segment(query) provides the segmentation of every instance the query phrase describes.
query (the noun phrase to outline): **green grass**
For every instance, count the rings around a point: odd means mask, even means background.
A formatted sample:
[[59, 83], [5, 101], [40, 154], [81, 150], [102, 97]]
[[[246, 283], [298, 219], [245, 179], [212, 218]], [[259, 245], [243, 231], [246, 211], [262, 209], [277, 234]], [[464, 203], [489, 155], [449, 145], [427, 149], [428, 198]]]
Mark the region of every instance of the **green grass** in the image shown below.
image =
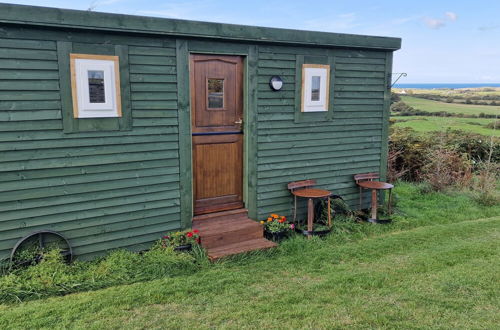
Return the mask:
[[500, 106], [473, 105], [463, 104], [448, 103], [424, 99], [415, 97], [407, 96], [401, 96], [402, 101], [408, 105], [416, 109], [431, 112], [438, 112], [459, 113], [471, 115], [478, 115], [482, 113], [494, 115], [500, 115]]
[[469, 132], [480, 134], [487, 136], [500, 136], [500, 126], [495, 130], [484, 127], [489, 123], [495, 120], [494, 119], [472, 118], [445, 117], [425, 116], [394, 116], [390, 118], [399, 121], [394, 124], [397, 127], [409, 127], [418, 132], [443, 131], [449, 128]]
[[443, 97], [453, 97], [451, 98], [457, 97], [468, 98], [476, 96], [500, 96], [500, 87], [480, 87], [478, 88], [468, 88], [452, 89], [448, 88], [430, 89], [422, 89], [418, 88], [414, 89], [392, 88], [393, 92], [398, 93], [402, 93], [403, 90], [408, 93], [417, 94], [428, 94]]
[[207, 266], [195, 274], [145, 282], [19, 304], [0, 306], [0, 328], [94, 328], [306, 328], [451, 328], [455, 329], [478, 328], [492, 329], [498, 327], [500, 313], [498, 293], [500, 288], [498, 275], [500, 271], [498, 238], [500, 226], [500, 206], [482, 207], [465, 194], [450, 194], [434, 193], [423, 195], [416, 186], [402, 184], [397, 187], [398, 214], [394, 215], [395, 223], [387, 226], [346, 223], [336, 223], [336, 232], [323, 240], [297, 237], [284, 242], [279, 248], [272, 251], [248, 254]]

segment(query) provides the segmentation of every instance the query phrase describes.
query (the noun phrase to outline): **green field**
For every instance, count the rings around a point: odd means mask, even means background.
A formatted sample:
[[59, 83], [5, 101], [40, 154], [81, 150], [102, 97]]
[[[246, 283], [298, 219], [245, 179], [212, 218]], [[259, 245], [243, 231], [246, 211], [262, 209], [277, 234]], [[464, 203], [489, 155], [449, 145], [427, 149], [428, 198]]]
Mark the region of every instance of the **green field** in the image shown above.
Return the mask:
[[444, 117], [428, 116], [394, 116], [390, 118], [398, 121], [394, 125], [397, 127], [409, 127], [418, 132], [443, 131], [449, 128], [459, 130], [480, 134], [487, 136], [493, 136], [500, 137], [500, 126], [495, 130], [487, 128], [484, 125], [494, 121], [494, 119], [472, 118]]
[[17, 304], [0, 305], [0, 329], [66, 328], [89, 329], [138, 329], [281, 328], [321, 328], [480, 329], [496, 329], [500, 321], [500, 279], [500, 244], [500, 206], [483, 207], [464, 194], [447, 195], [440, 193], [423, 194], [415, 185], [402, 184], [396, 187], [398, 210], [393, 224], [385, 226], [350, 223], [336, 223], [336, 232], [323, 239], [316, 238], [309, 240], [299, 237], [287, 240], [275, 250], [244, 255], [205, 268], [194, 274], [108, 288], [101, 290]]
[[444, 88], [425, 89], [417, 88], [410, 89], [404, 88], [393, 88], [392, 90], [396, 93], [401, 93], [404, 91], [410, 94], [428, 94], [442, 97], [463, 98], [468, 98], [478, 96], [500, 96], [500, 87], [481, 87], [479, 88], [460, 88], [456, 89]]
[[402, 101], [408, 105], [416, 109], [431, 112], [440, 112], [457, 113], [472, 115], [478, 115], [481, 113], [492, 115], [496, 115], [500, 116], [500, 106], [472, 105], [440, 102], [431, 100], [408, 96], [400, 96]]

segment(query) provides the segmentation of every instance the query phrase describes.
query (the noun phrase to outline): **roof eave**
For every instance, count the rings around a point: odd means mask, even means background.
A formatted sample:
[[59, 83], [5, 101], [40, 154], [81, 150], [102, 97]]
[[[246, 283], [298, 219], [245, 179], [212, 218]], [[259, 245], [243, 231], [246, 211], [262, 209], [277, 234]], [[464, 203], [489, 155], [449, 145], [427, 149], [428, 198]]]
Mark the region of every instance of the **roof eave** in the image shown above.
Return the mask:
[[401, 39], [399, 38], [333, 33], [274, 28], [194, 21], [116, 14], [43, 7], [7, 4], [0, 4], [0, 23], [15, 24], [61, 28], [96, 30], [163, 35], [179, 37], [191, 37], [211, 39], [233, 40], [244, 42], [272, 43], [327, 47], [341, 47], [371, 49], [394, 51], [401, 48]]

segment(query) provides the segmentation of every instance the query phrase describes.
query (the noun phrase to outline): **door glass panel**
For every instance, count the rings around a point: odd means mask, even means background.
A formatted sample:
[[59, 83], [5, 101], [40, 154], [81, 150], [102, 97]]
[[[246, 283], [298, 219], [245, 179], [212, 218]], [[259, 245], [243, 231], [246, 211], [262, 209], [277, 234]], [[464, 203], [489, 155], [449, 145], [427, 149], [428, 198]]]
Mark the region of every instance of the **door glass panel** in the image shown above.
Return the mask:
[[104, 75], [104, 71], [100, 70], [89, 70], [88, 73], [89, 95], [89, 103], [105, 103]]
[[209, 109], [220, 109], [224, 107], [224, 79], [216, 79], [208, 78], [207, 94], [208, 100], [207, 104]]
[[321, 77], [319, 76], [312, 76], [311, 93], [311, 101], [319, 101], [320, 99], [320, 85]]

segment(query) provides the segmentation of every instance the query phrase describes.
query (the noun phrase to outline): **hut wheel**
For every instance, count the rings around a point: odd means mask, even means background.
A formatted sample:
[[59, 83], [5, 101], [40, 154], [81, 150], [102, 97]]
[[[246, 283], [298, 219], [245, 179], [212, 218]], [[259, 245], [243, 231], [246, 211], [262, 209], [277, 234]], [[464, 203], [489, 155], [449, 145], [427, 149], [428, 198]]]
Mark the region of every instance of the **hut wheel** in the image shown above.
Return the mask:
[[[22, 251], [29, 244], [37, 249], [41, 252], [47, 247], [54, 245], [61, 249], [61, 253], [65, 261], [69, 263], [72, 261], [73, 255], [72, 248], [67, 238], [60, 233], [50, 230], [39, 230], [31, 233], [23, 237], [17, 242], [12, 250], [10, 257], [10, 261], [13, 263], [27, 263], [27, 259], [23, 262], [20, 260], [16, 260], [16, 253]], [[36, 254], [33, 257], [34, 260], [30, 260], [30, 263], [36, 263], [41, 260], [41, 256]]]

